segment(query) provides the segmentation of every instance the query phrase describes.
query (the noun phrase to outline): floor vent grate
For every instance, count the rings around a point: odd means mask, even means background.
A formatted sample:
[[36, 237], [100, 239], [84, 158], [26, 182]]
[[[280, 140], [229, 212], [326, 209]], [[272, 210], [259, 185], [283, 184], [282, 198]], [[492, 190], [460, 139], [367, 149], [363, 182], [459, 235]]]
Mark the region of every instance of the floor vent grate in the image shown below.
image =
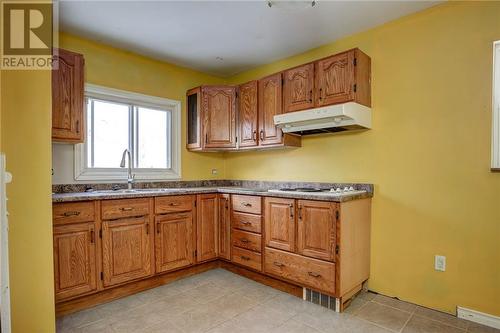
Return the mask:
[[336, 309], [336, 298], [307, 288], [303, 288], [303, 299], [307, 301], [321, 306], [335, 311]]

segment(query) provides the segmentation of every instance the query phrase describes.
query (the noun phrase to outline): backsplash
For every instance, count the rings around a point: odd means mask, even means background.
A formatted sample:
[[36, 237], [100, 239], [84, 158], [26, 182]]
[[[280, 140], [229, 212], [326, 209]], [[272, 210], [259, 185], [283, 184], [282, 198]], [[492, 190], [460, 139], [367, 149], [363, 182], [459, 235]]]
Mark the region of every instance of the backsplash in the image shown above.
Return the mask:
[[[325, 189], [336, 188], [352, 187], [357, 190], [364, 190], [373, 194], [373, 184], [345, 183], [306, 182], [272, 181], [233, 180], [197, 180], [195, 181], [179, 181], [157, 182], [138, 182], [133, 185], [136, 189], [159, 188], [180, 188], [203, 187], [237, 187], [257, 189], [272, 189], [298, 187], [309, 187]], [[100, 183], [94, 184], [90, 183], [88, 184], [60, 184], [52, 186], [52, 193], [63, 193], [84, 192], [90, 189], [95, 190], [127, 189], [127, 183]]]

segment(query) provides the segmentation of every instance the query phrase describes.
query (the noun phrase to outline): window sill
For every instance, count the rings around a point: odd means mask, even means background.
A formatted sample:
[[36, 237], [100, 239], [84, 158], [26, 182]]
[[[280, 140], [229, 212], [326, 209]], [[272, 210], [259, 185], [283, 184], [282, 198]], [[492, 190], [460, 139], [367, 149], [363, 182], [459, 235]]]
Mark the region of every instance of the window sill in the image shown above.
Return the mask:
[[[127, 179], [127, 169], [96, 169], [75, 170], [75, 180], [80, 181], [122, 181]], [[146, 170], [142, 169], [133, 169], [134, 180], [180, 180], [181, 176], [180, 172], [170, 169], [150, 169]]]

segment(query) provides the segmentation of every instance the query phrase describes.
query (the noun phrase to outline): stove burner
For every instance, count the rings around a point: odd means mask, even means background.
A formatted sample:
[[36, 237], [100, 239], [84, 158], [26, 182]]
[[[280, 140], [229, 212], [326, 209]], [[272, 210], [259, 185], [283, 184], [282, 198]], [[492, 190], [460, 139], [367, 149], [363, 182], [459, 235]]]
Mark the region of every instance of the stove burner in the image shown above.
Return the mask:
[[323, 190], [316, 188], [281, 188], [280, 191], [287, 191], [304, 192], [322, 192]]

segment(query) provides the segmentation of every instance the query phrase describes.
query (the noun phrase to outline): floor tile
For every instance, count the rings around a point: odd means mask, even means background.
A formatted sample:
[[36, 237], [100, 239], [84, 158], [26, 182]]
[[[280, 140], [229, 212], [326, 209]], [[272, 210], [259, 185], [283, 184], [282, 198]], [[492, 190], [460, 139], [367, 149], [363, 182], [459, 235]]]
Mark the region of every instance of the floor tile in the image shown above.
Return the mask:
[[204, 305], [200, 305], [188, 311], [172, 316], [169, 320], [172, 324], [180, 330], [187, 333], [187, 332], [191, 333], [204, 332], [220, 324], [227, 319], [223, 317], [217, 313], [217, 309]]
[[84, 310], [68, 315], [58, 319], [56, 324], [59, 332], [66, 331], [83, 325], [87, 325], [94, 322], [101, 320], [104, 316], [98, 312], [97, 307]]
[[261, 284], [253, 284], [248, 286], [237, 291], [236, 293], [247, 297], [261, 303], [265, 302], [274, 297], [282, 293], [281, 291], [272, 288]]
[[316, 330], [316, 329], [298, 321], [296, 321], [292, 319], [287, 321], [283, 324], [273, 329], [273, 332], [278, 333], [320, 333], [320, 331]]
[[119, 312], [124, 312], [140, 306], [144, 304], [144, 300], [141, 299], [135, 295], [130, 296], [97, 306], [96, 308], [99, 314], [104, 318], [104, 317], [113, 315]]
[[417, 316], [414, 315], [407, 324], [404, 328], [402, 332], [405, 333], [423, 333], [421, 332], [430, 333], [464, 333], [465, 331], [461, 329], [455, 327], [449, 326], [443, 323], [423, 317]]
[[374, 299], [378, 294], [368, 291], [364, 290], [360, 290], [362, 291], [355, 297], [357, 298], [366, 299], [364, 300], [370, 301]]
[[245, 312], [232, 319], [231, 322], [236, 324], [234, 327], [242, 330], [242, 332], [270, 332], [275, 328], [282, 325], [286, 321], [291, 318], [291, 315], [283, 312], [270, 309], [265, 309], [258, 306], [248, 311]]
[[80, 327], [73, 330], [72, 329], [72, 333], [115, 333], [115, 332], [112, 327], [110, 322], [108, 320], [104, 319], [105, 320], [98, 321], [85, 326]]
[[132, 333], [183, 333], [176, 327], [171, 322], [167, 321], [163, 321], [158, 323], [151, 326], [149, 326], [134, 332]]
[[376, 295], [373, 299], [373, 301], [378, 303], [392, 307], [404, 311], [412, 313], [416, 309], [416, 305], [396, 299], [396, 298], [389, 297], [381, 295]]
[[213, 307], [220, 317], [221, 316], [226, 319], [229, 319], [249, 310], [258, 304], [258, 302], [254, 300], [238, 294], [229, 294], [216, 299], [206, 304], [207, 307]]
[[391, 330], [398, 331], [403, 327], [408, 320], [411, 314], [400, 310], [373, 302], [369, 302], [361, 308], [356, 314], [356, 316], [380, 326]]
[[340, 314], [328, 309], [317, 306], [316, 308], [296, 314], [293, 319], [316, 329], [322, 332], [346, 332], [349, 327], [351, 327], [349, 321], [352, 316], [344, 313]]
[[474, 333], [500, 333], [500, 329], [498, 329], [491, 327], [487, 326], [472, 322], [470, 322], [468, 327], [467, 332]]
[[421, 316], [426, 318], [436, 320], [446, 324], [452, 326], [464, 329], [468, 327], [468, 321], [464, 320], [465, 319], [458, 318], [449, 314], [419, 306], [417, 306], [415, 310], [415, 315]]
[[228, 290], [222, 287], [216, 285], [212, 283], [207, 283], [182, 293], [182, 297], [191, 298], [195, 300], [200, 304], [204, 304], [221, 297], [227, 294]]
[[369, 301], [363, 298], [357, 297], [353, 299], [349, 305], [344, 311], [344, 313], [353, 314], [357, 313], [357, 312]]
[[260, 307], [282, 311], [291, 315], [294, 315], [301, 312], [308, 312], [311, 308], [315, 308], [320, 306], [306, 301], [298, 297], [288, 294], [283, 293], [275, 296], [260, 305]]

